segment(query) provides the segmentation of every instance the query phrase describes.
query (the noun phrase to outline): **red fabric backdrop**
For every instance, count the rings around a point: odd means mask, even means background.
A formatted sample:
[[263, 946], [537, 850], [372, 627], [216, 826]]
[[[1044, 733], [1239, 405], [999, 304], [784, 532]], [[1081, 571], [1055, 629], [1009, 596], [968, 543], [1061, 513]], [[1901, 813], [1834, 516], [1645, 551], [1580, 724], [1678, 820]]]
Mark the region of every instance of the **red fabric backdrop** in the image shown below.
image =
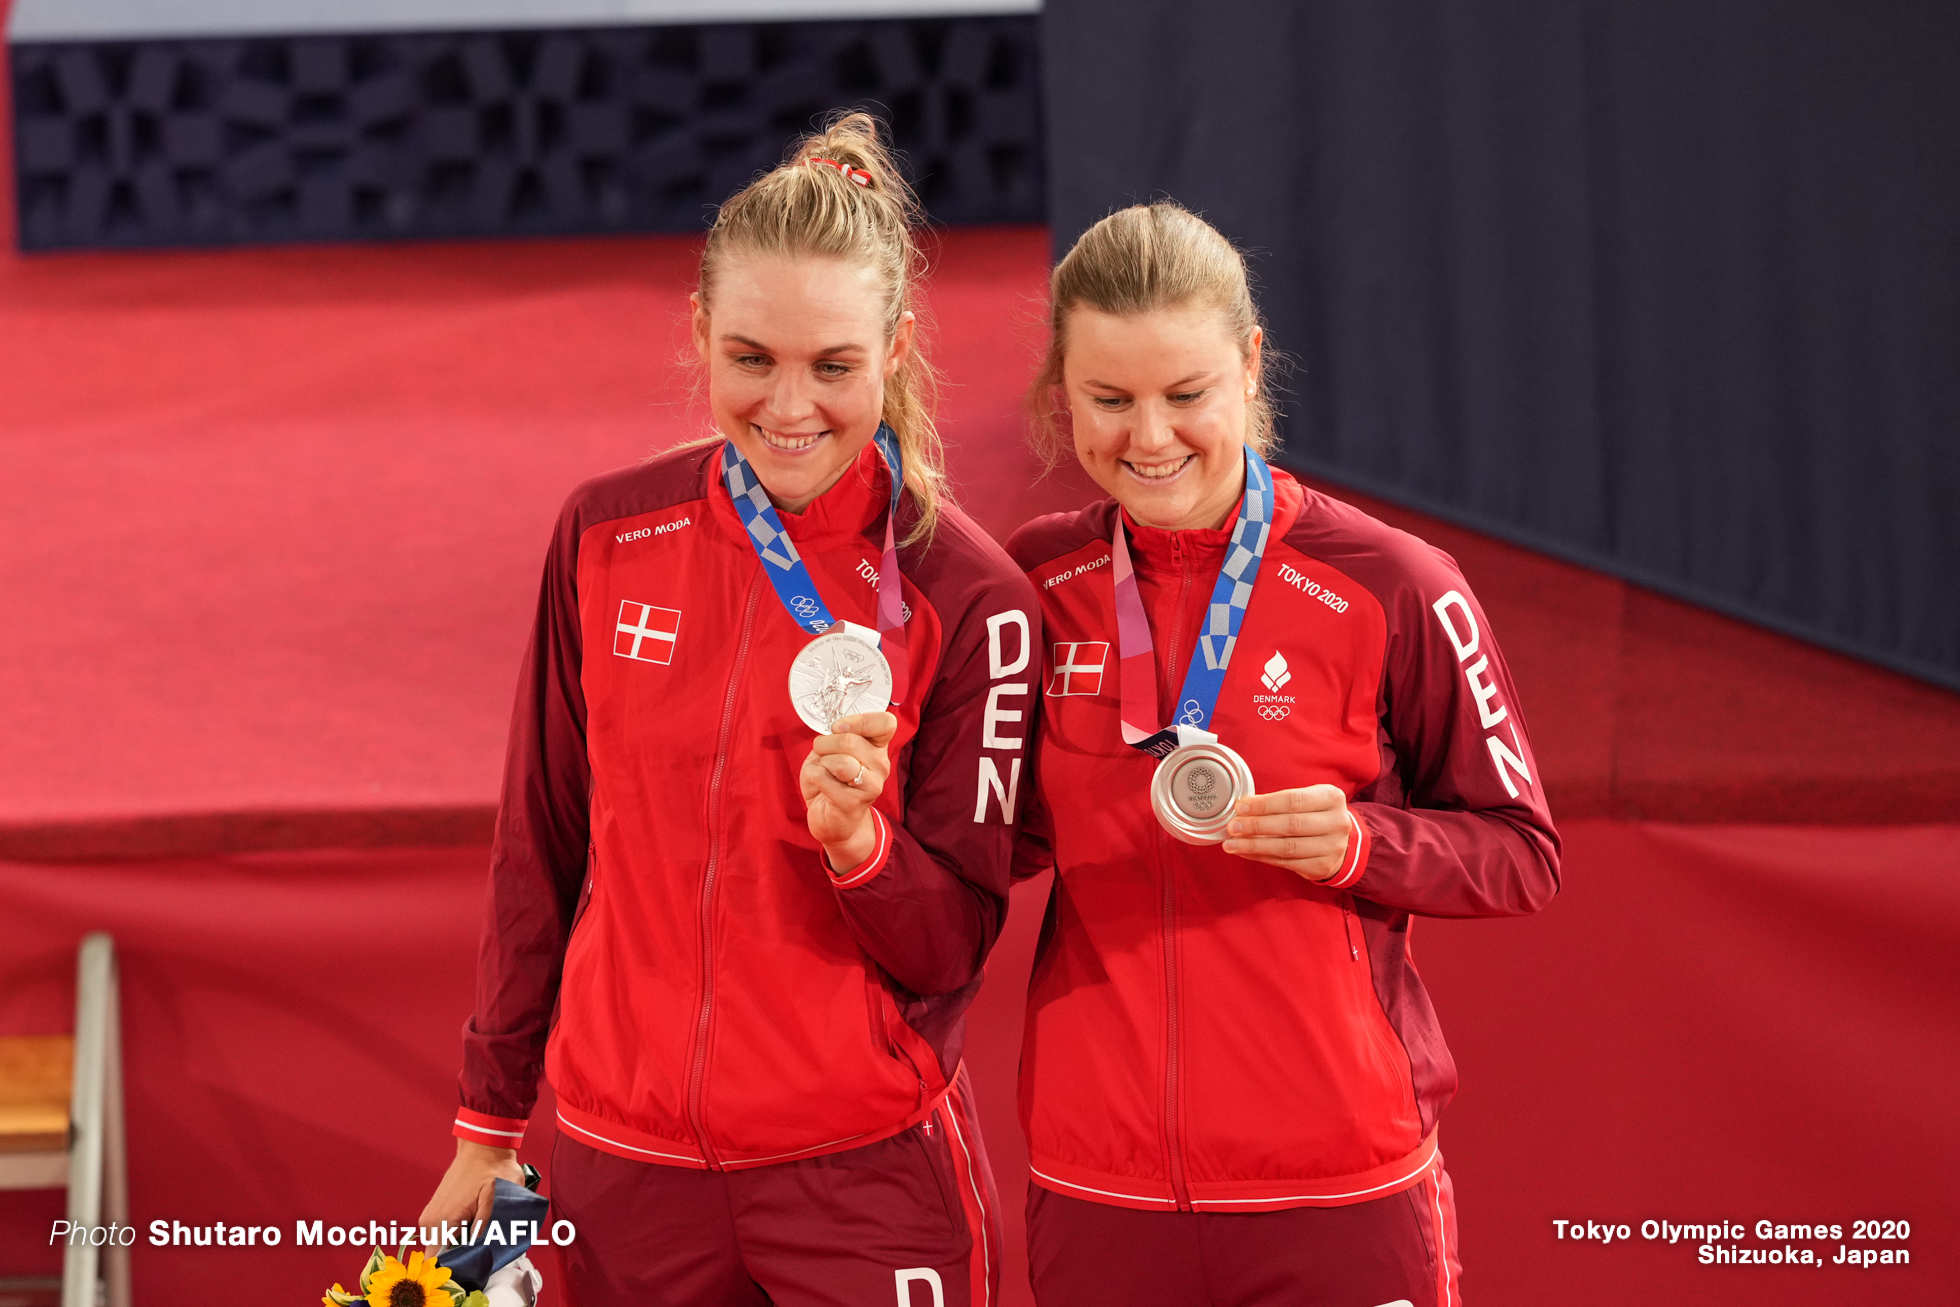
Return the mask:
[[[1681, 827], [1584, 820], [1568, 823], [1567, 889], [1544, 915], [1514, 922], [1419, 922], [1413, 942], [1465, 1078], [1442, 1133], [1461, 1208], [1467, 1302], [1528, 1305], [1694, 1303], [1879, 1304], [1950, 1302], [1960, 1142], [1950, 1120], [1960, 1069], [1960, 1005], [1950, 969], [1960, 930], [1960, 828]], [[277, 1251], [137, 1248], [136, 1292], [146, 1305], [210, 1301], [212, 1285], [254, 1283], [267, 1299], [302, 1303], [359, 1268], [357, 1252], [293, 1248], [291, 1222], [413, 1219], [446, 1159], [457, 1031], [466, 1013], [486, 853], [482, 849], [287, 853], [83, 867], [0, 864], [0, 917], [11, 924], [0, 972], [0, 1033], [59, 1033], [72, 1022], [73, 948], [86, 929], [110, 929], [121, 944], [135, 1219], [282, 1225], [287, 1240]], [[1700, 1266], [1693, 1245], [1641, 1240], [1647, 1219], [1786, 1223], [1910, 1219], [1912, 1264], [1898, 1268]], [[1042, 886], [1022, 889], [975, 1018], [970, 1057], [1005, 1200], [1018, 1210], [1024, 1154], [1012, 1116], [1012, 1068]], [[5, 1195], [0, 1205], [0, 1273], [53, 1268], [45, 1224], [59, 1214], [57, 1195]], [[1553, 1219], [1628, 1223], [1635, 1238], [1606, 1246], [1555, 1239]], [[551, 1133], [543, 1110], [526, 1152], [542, 1165]], [[1027, 1303], [1025, 1284], [1012, 1281], [1004, 1302]], [[1837, 1242], [1798, 1241], [1834, 1256]]]

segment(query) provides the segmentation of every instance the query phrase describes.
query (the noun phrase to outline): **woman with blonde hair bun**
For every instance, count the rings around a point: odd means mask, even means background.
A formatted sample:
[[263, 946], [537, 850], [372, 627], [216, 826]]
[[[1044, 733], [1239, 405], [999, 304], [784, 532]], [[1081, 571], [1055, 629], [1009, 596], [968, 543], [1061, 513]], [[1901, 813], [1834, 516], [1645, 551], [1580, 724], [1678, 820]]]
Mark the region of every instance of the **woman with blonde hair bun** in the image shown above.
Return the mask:
[[1273, 442], [1264, 335], [1240, 254], [1205, 221], [1172, 203], [1117, 211], [1087, 231], [1052, 273], [1050, 353], [1030, 399], [1050, 459], [1071, 450], [1109, 498], [1027, 524], [1008, 547], [1040, 595], [1048, 649], [1037, 783], [1019, 860], [1024, 873], [1057, 872], [1028, 999], [1019, 1102], [1032, 1158], [1028, 1253], [1043, 1307], [1455, 1307], [1462, 1302], [1452, 1185], [1438, 1147], [1438, 1122], [1457, 1077], [1409, 948], [1415, 916], [1476, 917], [1533, 912], [1557, 891], [1559, 850], [1511, 682], [1489, 621], [1449, 557], [1266, 464]]
[[929, 371], [916, 339], [917, 207], [868, 116], [850, 113], [797, 144], [782, 164], [725, 202], [707, 237], [691, 306], [714, 435], [588, 482], [570, 494], [552, 541], [510, 738], [474, 1013], [465, 1031], [456, 1155], [422, 1223], [487, 1216], [497, 1178], [521, 1179], [516, 1154], [544, 1073], [556, 1091], [558, 1132], [550, 1167], [552, 1216], [577, 1228], [558, 1259], [579, 1304], [816, 1304], [991, 1301], [1001, 1256], [993, 1190], [961, 1061], [962, 1019], [1005, 915], [1016, 804], [1040, 638], [1035, 596], [1005, 554], [943, 495]]

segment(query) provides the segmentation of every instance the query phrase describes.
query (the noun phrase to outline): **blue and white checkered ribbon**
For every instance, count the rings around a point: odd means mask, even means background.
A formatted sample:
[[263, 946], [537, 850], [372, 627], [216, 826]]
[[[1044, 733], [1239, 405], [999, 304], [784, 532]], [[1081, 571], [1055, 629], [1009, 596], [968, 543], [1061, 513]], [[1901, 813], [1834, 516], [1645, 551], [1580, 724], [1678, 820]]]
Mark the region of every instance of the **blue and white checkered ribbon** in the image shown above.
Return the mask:
[[[1273, 484], [1269, 467], [1255, 449], [1245, 446], [1245, 486], [1227, 555], [1216, 580], [1197, 648], [1189, 663], [1170, 726], [1146, 735], [1150, 727], [1142, 721], [1132, 722], [1127, 710], [1124, 719], [1126, 742], [1159, 758], [1177, 746], [1177, 726], [1208, 730], [1268, 541], [1275, 510]], [[1154, 655], [1135, 582], [1123, 583], [1133, 575], [1121, 513], [1117, 513], [1112, 544], [1115, 565], [1112, 570], [1120, 628], [1125, 634], [1118, 674], [1126, 676], [1122, 701], [1127, 709], [1145, 704], [1146, 689], [1127, 685], [1128, 660], [1140, 654]]]
[[[731, 441], [724, 441], [722, 465], [723, 481], [753, 547], [785, 610], [797, 623], [816, 635], [827, 631], [838, 623], [821, 597], [814, 580], [751, 465]], [[892, 703], [901, 702], [908, 688], [909, 670], [903, 622], [904, 607], [894, 533], [903, 485], [903, 457], [893, 429], [881, 423], [872, 439], [889, 469], [891, 487], [879, 584], [877, 623], [881, 648], [893, 673]]]

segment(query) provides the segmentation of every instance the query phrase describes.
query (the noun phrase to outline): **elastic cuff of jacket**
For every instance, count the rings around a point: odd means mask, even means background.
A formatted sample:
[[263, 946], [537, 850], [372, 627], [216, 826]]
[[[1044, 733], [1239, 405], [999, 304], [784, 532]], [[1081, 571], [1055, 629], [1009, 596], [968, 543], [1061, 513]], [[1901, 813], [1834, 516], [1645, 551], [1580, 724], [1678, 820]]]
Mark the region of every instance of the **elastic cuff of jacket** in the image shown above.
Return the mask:
[[527, 1124], [525, 1120], [496, 1117], [466, 1108], [459, 1108], [451, 1131], [457, 1138], [492, 1147], [516, 1148], [521, 1145]]
[[1347, 813], [1351, 828], [1347, 852], [1341, 868], [1335, 875], [1322, 883], [1324, 888], [1343, 889], [1353, 886], [1361, 877], [1366, 867], [1371, 841], [1365, 826], [1351, 810]]
[[870, 856], [854, 868], [841, 872], [831, 869], [827, 854], [819, 853], [822, 864], [836, 886], [841, 889], [861, 886], [877, 875], [884, 867], [889, 859], [893, 845], [892, 832], [885, 818], [875, 808], [870, 811], [877, 841]]

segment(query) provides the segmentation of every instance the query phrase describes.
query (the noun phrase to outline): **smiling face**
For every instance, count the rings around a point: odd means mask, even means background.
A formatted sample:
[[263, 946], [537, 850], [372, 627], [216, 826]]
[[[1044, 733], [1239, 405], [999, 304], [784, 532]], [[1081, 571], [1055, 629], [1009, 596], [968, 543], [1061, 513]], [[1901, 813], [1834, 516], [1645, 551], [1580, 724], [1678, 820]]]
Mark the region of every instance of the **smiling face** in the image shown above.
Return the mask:
[[1223, 527], [1243, 491], [1247, 404], [1258, 373], [1259, 332], [1253, 332], [1249, 357], [1242, 357], [1220, 314], [1206, 305], [1191, 303], [1123, 317], [1080, 306], [1068, 312], [1062, 380], [1072, 421], [1075, 450], [1085, 470], [1139, 522], [1161, 530]]
[[913, 314], [906, 312], [891, 339], [886, 338], [887, 293], [874, 269], [831, 258], [737, 255], [724, 260], [715, 273], [712, 307], [697, 293], [692, 297], [694, 342], [707, 368], [709, 404], [716, 427], [746, 457], [777, 508], [798, 513], [841, 477], [876, 431], [883, 409], [885, 385], [909, 353], [914, 329]]

